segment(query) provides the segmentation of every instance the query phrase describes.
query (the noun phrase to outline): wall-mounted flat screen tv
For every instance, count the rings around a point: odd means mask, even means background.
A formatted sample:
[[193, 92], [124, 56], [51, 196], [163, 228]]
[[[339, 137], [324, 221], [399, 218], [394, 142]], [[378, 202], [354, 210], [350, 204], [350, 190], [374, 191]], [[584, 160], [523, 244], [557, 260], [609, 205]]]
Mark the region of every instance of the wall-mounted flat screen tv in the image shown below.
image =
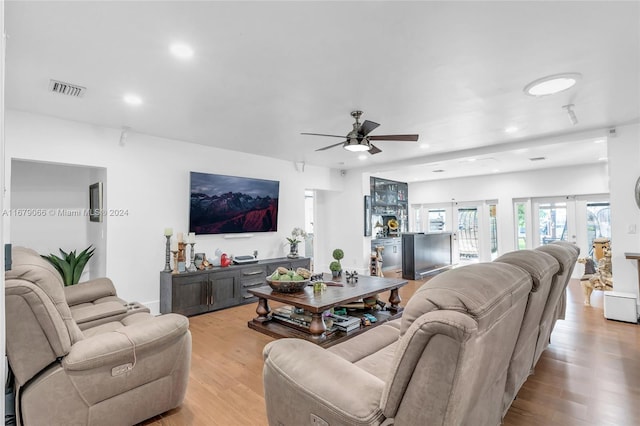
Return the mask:
[[189, 231], [198, 234], [217, 234], [263, 232], [277, 232], [278, 212], [279, 182], [268, 180], [194, 172], [190, 172], [190, 208]]

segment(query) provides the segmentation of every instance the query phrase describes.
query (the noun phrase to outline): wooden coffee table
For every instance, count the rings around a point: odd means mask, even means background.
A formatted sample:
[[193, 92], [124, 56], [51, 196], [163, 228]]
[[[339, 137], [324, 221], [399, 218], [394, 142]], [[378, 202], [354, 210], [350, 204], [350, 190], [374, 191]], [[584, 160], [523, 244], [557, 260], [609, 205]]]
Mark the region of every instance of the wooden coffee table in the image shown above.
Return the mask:
[[[323, 292], [314, 292], [313, 286], [308, 286], [302, 292], [294, 293], [282, 293], [274, 291], [268, 285], [247, 290], [259, 298], [256, 312], [258, 316], [248, 322], [248, 327], [277, 338], [288, 337], [294, 337], [306, 339], [325, 347], [330, 346], [353, 336], [364, 330], [363, 328], [349, 332], [335, 331], [328, 336], [326, 326], [324, 322], [323, 313], [329, 309], [365, 298], [371, 297], [386, 291], [390, 291], [389, 306], [383, 311], [371, 311], [379, 320], [371, 326], [378, 325], [388, 320], [399, 317], [402, 309], [399, 305], [401, 301], [397, 289], [407, 284], [407, 280], [395, 278], [385, 278], [369, 276], [359, 276], [357, 282], [347, 283], [345, 277], [334, 279], [329, 274], [325, 274], [325, 282], [337, 282], [343, 286], [328, 286]], [[280, 321], [273, 317], [268, 302], [269, 300], [281, 302], [298, 308], [302, 308], [312, 316], [308, 330]]]

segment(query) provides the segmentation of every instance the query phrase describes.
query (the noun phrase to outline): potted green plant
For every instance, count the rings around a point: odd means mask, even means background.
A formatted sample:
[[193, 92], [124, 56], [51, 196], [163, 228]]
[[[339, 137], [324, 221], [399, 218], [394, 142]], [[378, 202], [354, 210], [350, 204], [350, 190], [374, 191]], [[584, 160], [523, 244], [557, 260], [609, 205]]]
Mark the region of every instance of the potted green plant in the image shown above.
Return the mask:
[[94, 253], [95, 249], [90, 246], [78, 254], [77, 255], [75, 250], [71, 251], [68, 253], [59, 248], [59, 250], [63, 257], [61, 258], [53, 254], [46, 255], [40, 255], [45, 259], [51, 263], [61, 275], [65, 286], [74, 285], [78, 283], [85, 266]]
[[339, 262], [335, 260], [330, 263], [329, 267], [332, 273], [332, 277], [335, 278], [337, 278], [340, 274], [342, 268], [340, 262]]
[[339, 249], [334, 249], [332, 253], [332, 255], [335, 260], [331, 262], [330, 267], [330, 269], [334, 278], [340, 275], [342, 271], [342, 267], [340, 261], [340, 260], [344, 258], [344, 254], [343, 250]]

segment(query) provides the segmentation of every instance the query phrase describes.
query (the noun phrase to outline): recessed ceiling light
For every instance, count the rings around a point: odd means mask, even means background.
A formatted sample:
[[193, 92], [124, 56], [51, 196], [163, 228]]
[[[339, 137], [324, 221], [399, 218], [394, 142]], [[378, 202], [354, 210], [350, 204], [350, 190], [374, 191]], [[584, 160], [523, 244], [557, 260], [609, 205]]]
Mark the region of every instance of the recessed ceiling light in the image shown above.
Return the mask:
[[362, 161], [367, 159], [367, 156], [363, 154], [361, 155], [360, 156], [359, 154], [358, 159]]
[[559, 93], [572, 87], [576, 84], [577, 80], [581, 78], [581, 74], [577, 73], [565, 73], [559, 74], [552, 75], [538, 79], [526, 85], [524, 88], [525, 93], [532, 96], [544, 96]]
[[171, 44], [169, 48], [171, 53], [176, 57], [182, 59], [186, 59], [192, 57], [194, 53], [193, 49], [189, 45], [181, 43], [175, 43]]
[[125, 102], [131, 105], [137, 105], [135, 106], [142, 104], [142, 100], [139, 96], [132, 94], [128, 94], [123, 97], [124, 102]]
[[602, 157], [598, 158], [598, 161], [607, 161], [608, 159], [608, 157]]
[[497, 169], [494, 169], [493, 168], [492, 173], [497, 173], [501, 170]]
[[423, 143], [418, 146], [423, 149], [427, 149], [431, 147], [430, 146], [428, 143]]
[[599, 144], [603, 143], [606, 141], [603, 139], [598, 139], [594, 141], [594, 143]]
[[514, 133], [518, 131], [519, 129], [518, 127], [514, 126], [508, 126], [510, 127], [506, 127], [504, 130], [505, 133]]
[[470, 158], [466, 161], [470, 162], [474, 162], [478, 159], [474, 158]]

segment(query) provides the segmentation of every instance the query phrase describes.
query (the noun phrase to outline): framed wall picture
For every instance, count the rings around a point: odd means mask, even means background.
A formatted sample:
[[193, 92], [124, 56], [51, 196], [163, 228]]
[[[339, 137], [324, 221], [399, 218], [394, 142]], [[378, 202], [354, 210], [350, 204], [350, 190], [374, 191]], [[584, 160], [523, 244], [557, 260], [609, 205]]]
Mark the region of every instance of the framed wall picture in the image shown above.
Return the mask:
[[372, 236], [371, 213], [371, 198], [369, 195], [365, 195], [364, 198], [364, 236]]
[[89, 186], [89, 220], [92, 222], [102, 222], [103, 202], [103, 189], [102, 182], [98, 182], [93, 184]]

